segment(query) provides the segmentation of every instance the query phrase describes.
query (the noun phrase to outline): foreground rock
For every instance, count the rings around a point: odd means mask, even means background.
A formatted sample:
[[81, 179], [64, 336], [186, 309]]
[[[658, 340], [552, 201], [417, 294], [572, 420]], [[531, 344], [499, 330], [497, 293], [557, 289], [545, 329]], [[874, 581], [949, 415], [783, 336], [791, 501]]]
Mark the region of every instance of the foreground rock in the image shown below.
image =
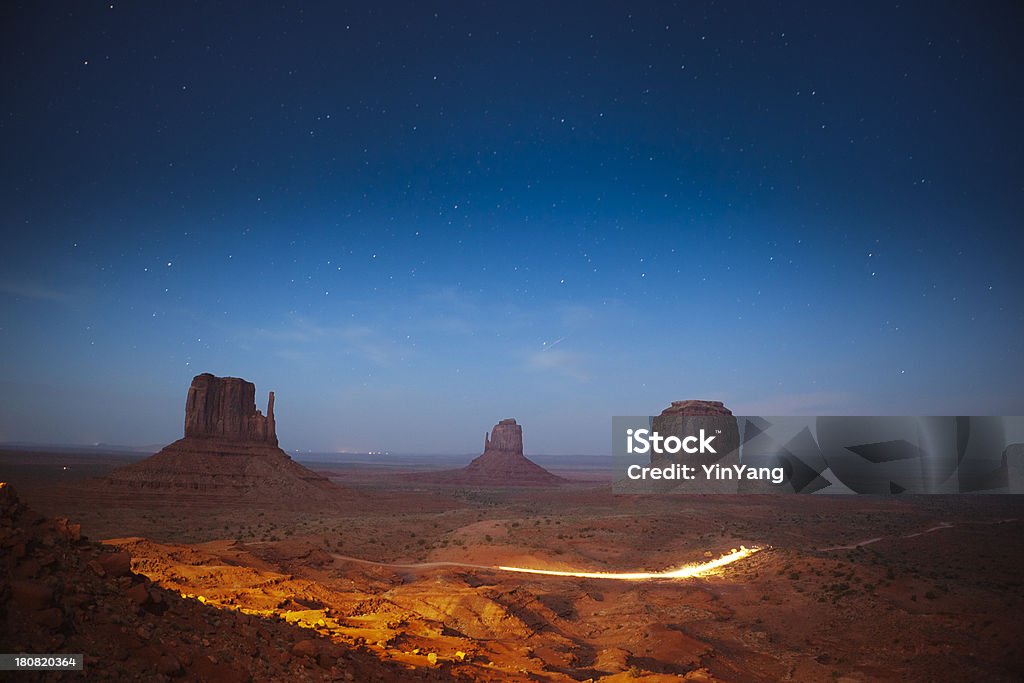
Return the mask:
[[20, 502], [9, 485], [0, 482], [0, 652], [33, 654], [56, 653], [84, 653], [84, 674], [28, 674], [24, 680], [157, 681], [229, 681], [310, 680], [368, 681], [451, 680], [452, 675], [430, 670], [414, 671], [378, 660], [373, 654], [331, 641], [316, 631], [227, 609], [218, 609], [167, 590], [132, 571], [130, 554], [81, 539], [79, 526], [39, 516]]
[[314, 504], [335, 500], [341, 491], [324, 477], [298, 464], [278, 446], [274, 413], [274, 393], [270, 392], [267, 416], [255, 408], [255, 385], [239, 378], [221, 378], [202, 373], [193, 379], [186, 402], [185, 436], [149, 458], [115, 471], [104, 480], [103, 487], [112, 490], [227, 496], [273, 503]]

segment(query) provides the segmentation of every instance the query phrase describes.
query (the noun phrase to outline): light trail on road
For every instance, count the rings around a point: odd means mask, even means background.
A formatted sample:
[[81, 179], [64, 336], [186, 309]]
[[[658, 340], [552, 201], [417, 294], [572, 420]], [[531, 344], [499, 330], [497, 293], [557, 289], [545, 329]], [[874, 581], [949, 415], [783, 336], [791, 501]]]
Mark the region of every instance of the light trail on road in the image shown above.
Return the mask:
[[626, 573], [556, 570], [503, 566], [496, 567], [502, 571], [552, 576], [633, 581], [639, 581], [655, 579], [674, 579], [697, 578], [711, 574], [728, 565], [747, 558], [762, 549], [756, 546], [749, 548], [742, 546], [716, 559], [701, 563], [685, 565], [680, 568], [658, 572], [624, 572]]

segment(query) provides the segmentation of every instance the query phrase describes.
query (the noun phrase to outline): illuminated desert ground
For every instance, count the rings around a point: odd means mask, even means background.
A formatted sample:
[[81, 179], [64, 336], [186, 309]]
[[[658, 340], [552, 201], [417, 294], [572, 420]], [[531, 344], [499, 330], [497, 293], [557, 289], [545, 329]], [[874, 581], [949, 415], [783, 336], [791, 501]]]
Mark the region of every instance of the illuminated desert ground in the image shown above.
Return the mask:
[[[337, 503], [312, 507], [239, 505], [226, 498], [97, 494], [82, 482], [122, 463], [114, 457], [90, 456], [64, 471], [69, 455], [4, 453], [0, 465], [24, 501], [47, 516], [65, 515], [80, 523], [87, 537], [131, 552], [134, 571], [198, 604], [212, 616], [240, 612], [286, 625], [290, 640], [274, 642], [273, 651], [210, 645], [209, 657], [247, 669], [245, 658], [279, 657], [298, 662], [310, 680], [351, 680], [352, 673], [317, 650], [329, 641], [368, 661], [387, 663], [375, 680], [439, 680], [534, 681], [1019, 680], [1024, 664], [1018, 615], [1024, 604], [1024, 506], [1013, 496], [918, 497], [716, 496], [613, 496], [600, 471], [555, 471], [572, 482], [564, 487], [539, 489], [459, 488], [419, 484], [390, 470], [312, 465], [343, 487]], [[203, 634], [181, 632], [154, 615], [151, 638], [172, 651]], [[655, 574], [724, 558], [736, 560], [690, 578], [605, 576], [599, 574]], [[501, 567], [588, 575], [564, 576], [505, 571]]]

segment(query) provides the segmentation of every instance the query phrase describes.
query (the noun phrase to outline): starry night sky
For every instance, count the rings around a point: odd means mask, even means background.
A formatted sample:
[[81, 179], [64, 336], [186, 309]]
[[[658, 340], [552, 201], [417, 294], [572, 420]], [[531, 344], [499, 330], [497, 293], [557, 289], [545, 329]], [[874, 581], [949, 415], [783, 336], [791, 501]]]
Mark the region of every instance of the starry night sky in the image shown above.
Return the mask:
[[673, 399], [721, 399], [738, 414], [1024, 414], [1024, 230], [1024, 96], [1021, 3], [520, 3], [174, 3], [16, 2], [0, 9], [2, 180], [0, 184], [0, 441], [160, 444], [180, 436], [187, 384], [200, 371], [255, 381], [260, 402], [275, 389], [281, 444], [288, 449], [468, 453], [480, 450], [484, 431], [505, 416], [524, 422], [527, 453], [607, 453], [611, 415], [656, 414]]

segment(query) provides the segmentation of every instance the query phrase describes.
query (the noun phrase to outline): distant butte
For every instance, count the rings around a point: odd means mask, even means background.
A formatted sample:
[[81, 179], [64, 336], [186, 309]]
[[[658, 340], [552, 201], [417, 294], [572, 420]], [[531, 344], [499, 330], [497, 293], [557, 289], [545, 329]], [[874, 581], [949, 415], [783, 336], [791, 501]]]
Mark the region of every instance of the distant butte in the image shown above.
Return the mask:
[[270, 391], [266, 416], [255, 407], [255, 384], [236, 377], [218, 377], [206, 372], [193, 378], [186, 400], [184, 430], [185, 436], [145, 460], [114, 471], [104, 482], [109, 489], [196, 494], [218, 494], [263, 501], [281, 501], [302, 504], [335, 499], [341, 490], [324, 477], [298, 464], [278, 446], [274, 413], [274, 393]]
[[494, 426], [490, 433], [485, 434], [484, 452], [464, 468], [452, 473], [451, 482], [461, 484], [500, 486], [555, 486], [565, 483], [564, 479], [553, 474], [524, 456], [523, 447], [522, 427], [512, 418], [502, 420]]
[[[652, 420], [652, 430], [664, 435], [674, 435], [681, 438], [698, 433], [701, 428], [716, 432], [716, 454], [703, 454], [691, 456], [688, 461], [699, 464], [726, 463], [725, 457], [737, 458], [740, 444], [737, 424], [732, 412], [720, 401], [694, 400], [682, 400], [673, 402]], [[652, 461], [657, 457], [652, 453]]]
[[[740, 437], [736, 420], [732, 412], [720, 401], [694, 400], [674, 401], [658, 415], [652, 418], [651, 430], [665, 436], [672, 435], [681, 439], [699, 433], [702, 429], [715, 436], [715, 453], [701, 453], [686, 455], [686, 462], [694, 467], [717, 465], [728, 468], [739, 463]], [[738, 489], [737, 482], [728, 480], [713, 480], [699, 479], [699, 486], [687, 485], [666, 481], [662, 490], [679, 490], [704, 493], [735, 493]], [[662, 462], [665, 457], [651, 453], [651, 463]]]
[[664, 409], [661, 413], [662, 416], [676, 415], [689, 416], [732, 416], [732, 411], [724, 406], [723, 402], [719, 401], [695, 400], [682, 400], [678, 401], [673, 401], [669, 407]]

